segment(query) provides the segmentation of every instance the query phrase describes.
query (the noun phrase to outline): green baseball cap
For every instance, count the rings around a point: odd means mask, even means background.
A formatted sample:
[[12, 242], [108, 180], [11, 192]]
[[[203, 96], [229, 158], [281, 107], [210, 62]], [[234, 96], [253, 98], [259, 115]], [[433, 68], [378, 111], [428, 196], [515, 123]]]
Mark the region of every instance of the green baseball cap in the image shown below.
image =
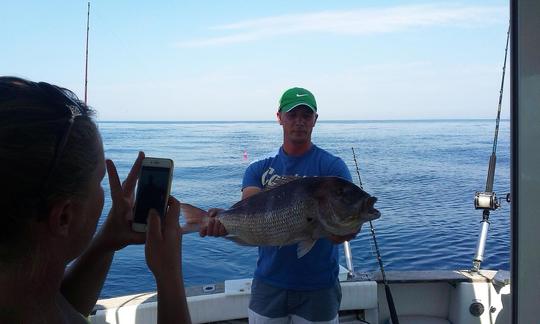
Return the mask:
[[279, 102], [279, 112], [288, 112], [298, 106], [303, 105], [308, 107], [317, 113], [317, 106], [316, 101], [313, 94], [309, 91], [303, 88], [295, 87], [285, 91], [282, 96]]

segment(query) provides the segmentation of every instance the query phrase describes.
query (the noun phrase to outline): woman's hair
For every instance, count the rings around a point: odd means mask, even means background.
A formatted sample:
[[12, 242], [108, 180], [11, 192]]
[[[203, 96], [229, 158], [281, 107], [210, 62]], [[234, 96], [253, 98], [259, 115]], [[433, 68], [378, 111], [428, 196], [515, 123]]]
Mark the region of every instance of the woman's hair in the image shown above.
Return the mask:
[[33, 248], [31, 225], [46, 218], [52, 204], [59, 199], [68, 198], [84, 198], [90, 180], [101, 156], [98, 143], [99, 133], [96, 125], [92, 118], [94, 113], [70, 91], [44, 82], [34, 82], [14, 77], [0, 77], [0, 260], [1, 264], [29, 252]]

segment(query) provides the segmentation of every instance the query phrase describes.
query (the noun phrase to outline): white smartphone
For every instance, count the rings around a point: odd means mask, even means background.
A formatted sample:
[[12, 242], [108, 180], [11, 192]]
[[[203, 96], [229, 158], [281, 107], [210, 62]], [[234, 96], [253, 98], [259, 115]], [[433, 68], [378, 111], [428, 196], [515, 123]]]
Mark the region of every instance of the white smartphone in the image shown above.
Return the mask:
[[173, 160], [163, 158], [145, 157], [143, 161], [137, 185], [135, 205], [134, 208], [134, 216], [132, 226], [133, 230], [139, 232], [145, 232], [147, 228], [147, 219], [150, 208], [156, 209], [163, 221], [165, 215], [168, 197], [169, 197], [172, 180], [173, 170]]

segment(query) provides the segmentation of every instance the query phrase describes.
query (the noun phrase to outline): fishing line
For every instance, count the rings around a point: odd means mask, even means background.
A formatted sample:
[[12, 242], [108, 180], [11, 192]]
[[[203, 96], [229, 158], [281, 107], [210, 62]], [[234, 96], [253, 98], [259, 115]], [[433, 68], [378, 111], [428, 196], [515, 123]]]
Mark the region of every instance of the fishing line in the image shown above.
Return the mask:
[[[376, 238], [374, 227], [370, 219], [369, 223], [375, 249], [376, 253], [377, 260], [380, 268], [384, 286], [388, 305], [392, 322], [392, 324], [399, 324], [399, 322], [392, 295], [386, 277], [382, 260], [380, 252]], [[354, 148], [351, 148], [358, 178], [360, 188], [363, 189], [363, 186], [356, 157], [355, 153]]]

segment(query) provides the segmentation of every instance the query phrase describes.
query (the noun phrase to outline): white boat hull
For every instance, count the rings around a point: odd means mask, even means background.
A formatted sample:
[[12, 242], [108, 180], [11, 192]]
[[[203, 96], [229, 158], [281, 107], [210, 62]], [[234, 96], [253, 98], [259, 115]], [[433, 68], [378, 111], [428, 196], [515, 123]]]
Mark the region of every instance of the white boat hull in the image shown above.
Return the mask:
[[[510, 288], [508, 272], [484, 271], [472, 274], [467, 271], [403, 271], [386, 273], [401, 324], [451, 324], [503, 324], [510, 323]], [[187, 288], [188, 304], [193, 323], [211, 323], [216, 322], [241, 323], [246, 322], [250, 293], [251, 279], [229, 280], [220, 284]], [[340, 314], [340, 323], [389, 323], [390, 315], [387, 304], [384, 287], [378, 274], [360, 274], [357, 278], [341, 281], [343, 295]], [[90, 319], [92, 323], [123, 324], [156, 323], [157, 313], [156, 292], [99, 300], [95, 312]]]

